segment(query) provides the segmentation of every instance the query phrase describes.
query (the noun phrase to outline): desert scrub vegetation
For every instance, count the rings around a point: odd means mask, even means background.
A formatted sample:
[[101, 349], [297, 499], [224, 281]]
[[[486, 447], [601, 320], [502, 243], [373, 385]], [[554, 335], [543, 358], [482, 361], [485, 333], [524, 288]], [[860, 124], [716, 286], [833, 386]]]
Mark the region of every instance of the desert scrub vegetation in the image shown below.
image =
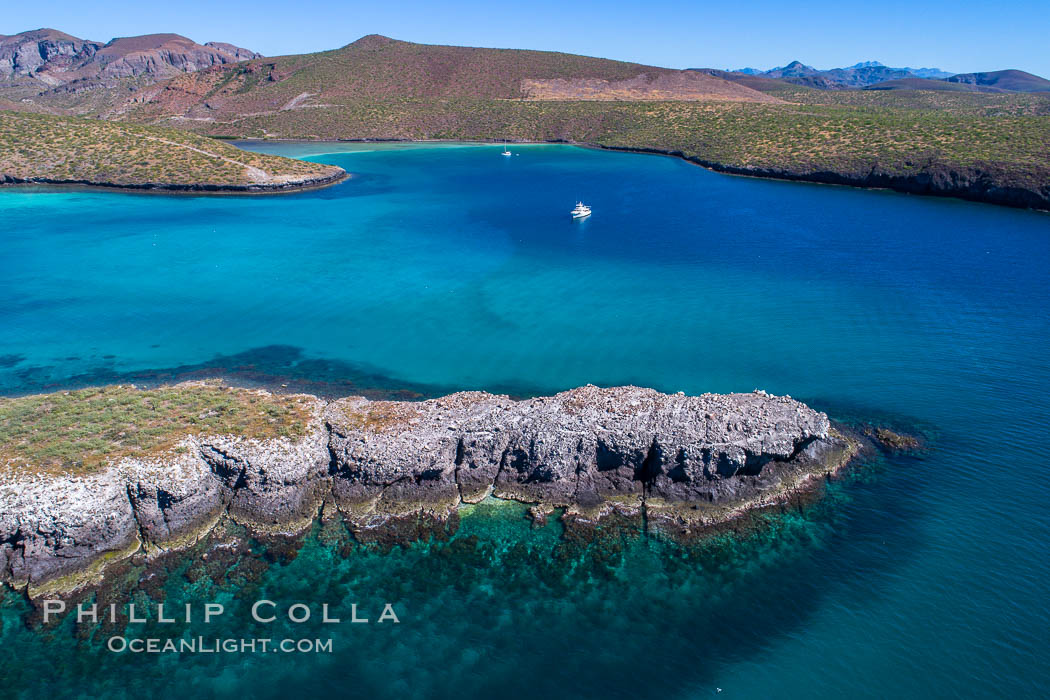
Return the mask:
[[937, 109], [900, 104], [909, 97], [883, 93], [851, 103], [766, 104], [731, 102], [619, 102], [435, 99], [347, 100], [307, 110], [280, 111], [211, 122], [181, 122], [184, 127], [201, 129], [214, 136], [266, 135], [270, 137], [324, 139], [412, 139], [557, 141], [679, 154], [709, 167], [735, 172], [821, 181], [868, 182], [871, 177], [908, 179], [919, 184], [938, 178], [942, 182], [978, 182], [990, 192], [1018, 192], [1023, 205], [1050, 209], [1050, 115], [1037, 114], [1038, 100], [1012, 96], [992, 96], [947, 93], [949, 102]]
[[904, 90], [819, 90], [795, 86], [775, 89], [766, 92], [786, 101], [803, 104], [861, 108], [876, 110], [912, 109], [929, 110], [956, 115], [977, 116], [1050, 116], [1050, 93], [986, 93], [962, 91]]
[[[347, 101], [324, 108], [273, 113], [237, 119], [226, 123], [198, 123], [191, 126], [225, 137], [263, 133], [292, 138], [352, 139], [373, 138], [556, 141], [582, 142], [614, 147], [677, 151], [700, 160], [736, 167], [802, 172], [825, 168], [857, 170], [879, 167], [903, 172], [933, 160], [951, 167], [968, 167], [990, 163], [1024, 171], [1037, 180], [1045, 175], [1050, 156], [1050, 117], [1009, 110], [992, 116], [974, 113], [970, 108], [928, 109], [868, 104], [869, 99], [883, 99], [883, 93], [854, 104], [773, 104], [673, 102], [530, 102], [511, 100], [436, 100], [416, 99]], [[1000, 110], [1007, 100], [988, 101]]]
[[[970, 197], [990, 197], [1042, 205], [1050, 204], [1050, 95], [969, 92], [965, 90], [819, 90], [763, 79], [743, 81], [736, 87], [763, 99], [751, 101], [584, 101], [572, 99], [572, 91], [595, 79], [641, 83], [675, 79], [676, 72], [633, 64], [552, 53], [417, 45], [373, 36], [334, 51], [256, 60], [188, 74], [172, 80], [163, 91], [119, 108], [114, 117], [128, 122], [161, 124], [213, 136], [300, 139], [415, 139], [565, 141], [610, 147], [674, 152], [711, 167], [734, 172], [823, 181], [880, 183], [920, 190], [936, 179], [938, 192], [967, 190]], [[572, 80], [564, 100], [528, 101], [526, 83]], [[768, 95], [784, 102], [769, 103]]]
[[419, 418], [419, 412], [411, 403], [382, 401], [373, 401], [362, 407], [336, 403], [338, 412], [342, 417], [342, 426], [358, 430], [379, 433], [407, 425]]
[[231, 145], [184, 131], [71, 117], [4, 111], [0, 113], [0, 181], [63, 181], [130, 186], [259, 186], [288, 184], [338, 175], [339, 168], [286, 158], [243, 151]]
[[225, 434], [262, 439], [283, 437], [296, 438], [306, 434], [312, 415], [312, 396], [282, 395], [253, 390], [233, 388], [214, 382], [195, 382], [149, 389], [118, 385], [47, 394], [0, 399], [0, 467], [42, 473], [84, 473], [111, 464], [124, 457], [151, 457], [179, 449], [177, 443], [187, 436]]

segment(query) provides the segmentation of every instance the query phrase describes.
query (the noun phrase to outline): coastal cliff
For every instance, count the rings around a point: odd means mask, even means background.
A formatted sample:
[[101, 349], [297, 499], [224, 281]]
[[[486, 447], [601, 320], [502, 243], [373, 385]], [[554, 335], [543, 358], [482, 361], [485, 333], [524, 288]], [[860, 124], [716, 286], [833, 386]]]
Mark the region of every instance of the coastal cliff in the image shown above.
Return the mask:
[[[1, 400], [0, 421], [20, 421], [16, 436], [5, 439], [0, 486], [0, 580], [34, 595], [69, 592], [99, 582], [106, 564], [137, 554], [148, 557], [191, 546], [226, 517], [260, 535], [301, 534], [317, 517], [342, 517], [358, 541], [406, 542], [439, 528], [455, 529], [457, 507], [491, 497], [533, 503], [542, 517], [560, 507], [566, 523], [591, 528], [609, 515], [642, 519], [650, 532], [688, 539], [754, 508], [784, 500], [814, 479], [838, 470], [856, 453], [857, 444], [834, 431], [827, 416], [792, 399], [762, 393], [688, 396], [632, 387], [583, 387], [548, 397], [523, 400], [471, 391], [422, 402], [372, 401], [356, 396], [327, 403], [317, 398], [195, 383], [150, 392], [125, 386], [93, 391], [86, 400], [76, 392]], [[113, 440], [113, 446], [95, 448], [100, 460], [59, 469], [53, 457], [69, 446], [33, 432], [33, 416], [72, 415]], [[174, 417], [149, 424], [127, 416], [154, 416], [164, 406]]]

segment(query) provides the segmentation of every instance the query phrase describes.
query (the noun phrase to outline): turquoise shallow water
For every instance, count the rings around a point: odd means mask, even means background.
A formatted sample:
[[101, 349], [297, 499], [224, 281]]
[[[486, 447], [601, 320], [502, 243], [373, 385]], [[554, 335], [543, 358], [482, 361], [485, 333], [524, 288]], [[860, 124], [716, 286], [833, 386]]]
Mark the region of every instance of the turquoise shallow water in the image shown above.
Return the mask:
[[[0, 677], [29, 696], [58, 692], [176, 695], [190, 681], [204, 698], [235, 688], [250, 697], [273, 697], [293, 687], [335, 696], [581, 696], [740, 697], [1044, 697], [1050, 690], [1050, 489], [1044, 448], [1049, 438], [1050, 216], [962, 202], [721, 176], [669, 158], [528, 145], [504, 159], [493, 146], [353, 146], [280, 144], [265, 149], [340, 164], [356, 177], [330, 189], [269, 198], [170, 197], [78, 191], [0, 190], [0, 394], [73, 385], [221, 373], [334, 393], [405, 388], [424, 395], [475, 387], [529, 395], [589, 383], [636, 383], [674, 392], [764, 390], [791, 394], [843, 419], [886, 420], [926, 431], [935, 448], [921, 459], [891, 458], [834, 487], [828, 500], [808, 513], [778, 519], [761, 535], [686, 558], [655, 543], [628, 541], [620, 552], [565, 553], [551, 533], [535, 536], [517, 513], [471, 518], [454, 541], [390, 554], [340, 552], [315, 538], [292, 563], [273, 565], [254, 586], [281, 600], [394, 600], [405, 610], [400, 626], [339, 628], [333, 655], [141, 657], [108, 655], [60, 630], [47, 636], [25, 630], [17, 598], [4, 598], [2, 641], [10, 652], [0, 663]], [[174, 575], [169, 595], [181, 601], [235, 594], [238, 582], [217, 593]], [[595, 208], [589, 221], [571, 222], [567, 212], [579, 197]]]

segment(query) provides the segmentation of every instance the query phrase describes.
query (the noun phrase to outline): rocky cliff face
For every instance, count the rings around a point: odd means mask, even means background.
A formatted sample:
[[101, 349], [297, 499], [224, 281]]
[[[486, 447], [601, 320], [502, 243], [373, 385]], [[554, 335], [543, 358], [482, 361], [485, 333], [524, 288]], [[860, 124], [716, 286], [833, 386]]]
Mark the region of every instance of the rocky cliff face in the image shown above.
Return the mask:
[[257, 53], [225, 43], [211, 42], [201, 45], [177, 34], [157, 34], [113, 39], [106, 44], [84, 40], [50, 29], [42, 29], [0, 38], [0, 84], [37, 85], [41, 90], [75, 83], [81, 88], [99, 86], [112, 79], [141, 76], [156, 80], [213, 66], [258, 58]]
[[242, 48], [226, 42], [205, 42], [204, 46], [213, 49], [219, 53], [229, 55], [236, 59], [236, 62], [251, 60], [263, 56], [248, 49]]
[[90, 58], [100, 48], [102, 44], [83, 40], [55, 30], [41, 29], [11, 36], [0, 37], [0, 78], [7, 78], [13, 76], [30, 76], [50, 65], [55, 67], [72, 65], [75, 61]]
[[185, 72], [191, 72], [215, 65], [234, 63], [247, 59], [238, 56], [257, 57], [254, 52], [224, 44], [200, 45], [185, 37], [174, 34], [154, 34], [141, 36], [114, 39], [96, 52], [86, 63], [83, 70], [87, 72], [97, 72], [105, 77], [124, 77], [149, 74], [161, 79]]
[[491, 496], [535, 503], [547, 512], [558, 506], [576, 523], [595, 524], [609, 514], [645, 518], [651, 527], [672, 536], [691, 536], [744, 510], [784, 498], [814, 477], [839, 469], [854, 454], [854, 445], [831, 430], [827, 416], [794, 400], [763, 393], [700, 396], [668, 395], [634, 387], [603, 389], [587, 386], [553, 396], [520, 401], [474, 391], [423, 402], [383, 402], [354, 397], [328, 403], [310, 400], [311, 428], [303, 438], [258, 440], [223, 436], [189, 436], [164, 458], [126, 459], [99, 473], [81, 477], [14, 474], [0, 480], [0, 580], [28, 588], [31, 595], [71, 590], [98, 580], [105, 563], [141, 551], [148, 555], [188, 545], [209, 531], [221, 517], [229, 517], [263, 534], [302, 532], [320, 513], [340, 514], [361, 541], [412, 537], [422, 525], [455, 527], [457, 506]]

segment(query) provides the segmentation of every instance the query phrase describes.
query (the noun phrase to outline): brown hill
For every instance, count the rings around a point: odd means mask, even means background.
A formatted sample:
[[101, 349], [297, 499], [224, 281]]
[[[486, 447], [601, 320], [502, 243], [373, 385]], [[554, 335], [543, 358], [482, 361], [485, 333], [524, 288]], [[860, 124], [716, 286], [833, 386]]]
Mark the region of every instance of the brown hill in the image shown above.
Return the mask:
[[228, 49], [222, 44], [201, 45], [183, 36], [168, 33], [146, 35], [114, 39], [96, 52], [84, 65], [81, 71], [86, 77], [98, 73], [104, 76], [125, 77], [149, 73], [161, 78], [168, 77], [184, 72], [191, 72], [212, 66], [233, 63], [243, 60], [240, 56], [257, 57], [256, 53], [233, 47]]
[[763, 93], [774, 94], [789, 89], [797, 89], [801, 87], [780, 79], [730, 71], [725, 71], [714, 69], [689, 69], [694, 71], [708, 74], [749, 88]]
[[1050, 92], [1050, 80], [1019, 70], [1011, 69], [991, 72], [972, 73], [955, 75], [946, 79], [947, 82], [971, 85], [1003, 91], [1030, 92]]
[[938, 79], [912, 78], [902, 78], [876, 83], [862, 89], [875, 91], [892, 90], [928, 90], [952, 92], [999, 92], [972, 85], [950, 82]]
[[534, 100], [660, 101], [665, 100], [688, 101], [707, 100], [761, 102], [774, 102], [778, 100], [765, 96], [765, 100], [756, 97], [754, 90], [705, 73], [694, 71], [682, 71], [673, 73], [643, 74], [625, 80], [609, 80], [590, 78], [564, 79], [523, 79], [521, 85], [524, 98]]
[[183, 75], [140, 92], [109, 115], [146, 121], [174, 117], [199, 120], [226, 120], [246, 116], [327, 107], [361, 101], [457, 99], [482, 100], [645, 100], [654, 99], [777, 102], [775, 98], [713, 76], [632, 63], [553, 52], [426, 45], [400, 41], [372, 34], [337, 50], [256, 60], [234, 66], [217, 66], [196, 73]]

